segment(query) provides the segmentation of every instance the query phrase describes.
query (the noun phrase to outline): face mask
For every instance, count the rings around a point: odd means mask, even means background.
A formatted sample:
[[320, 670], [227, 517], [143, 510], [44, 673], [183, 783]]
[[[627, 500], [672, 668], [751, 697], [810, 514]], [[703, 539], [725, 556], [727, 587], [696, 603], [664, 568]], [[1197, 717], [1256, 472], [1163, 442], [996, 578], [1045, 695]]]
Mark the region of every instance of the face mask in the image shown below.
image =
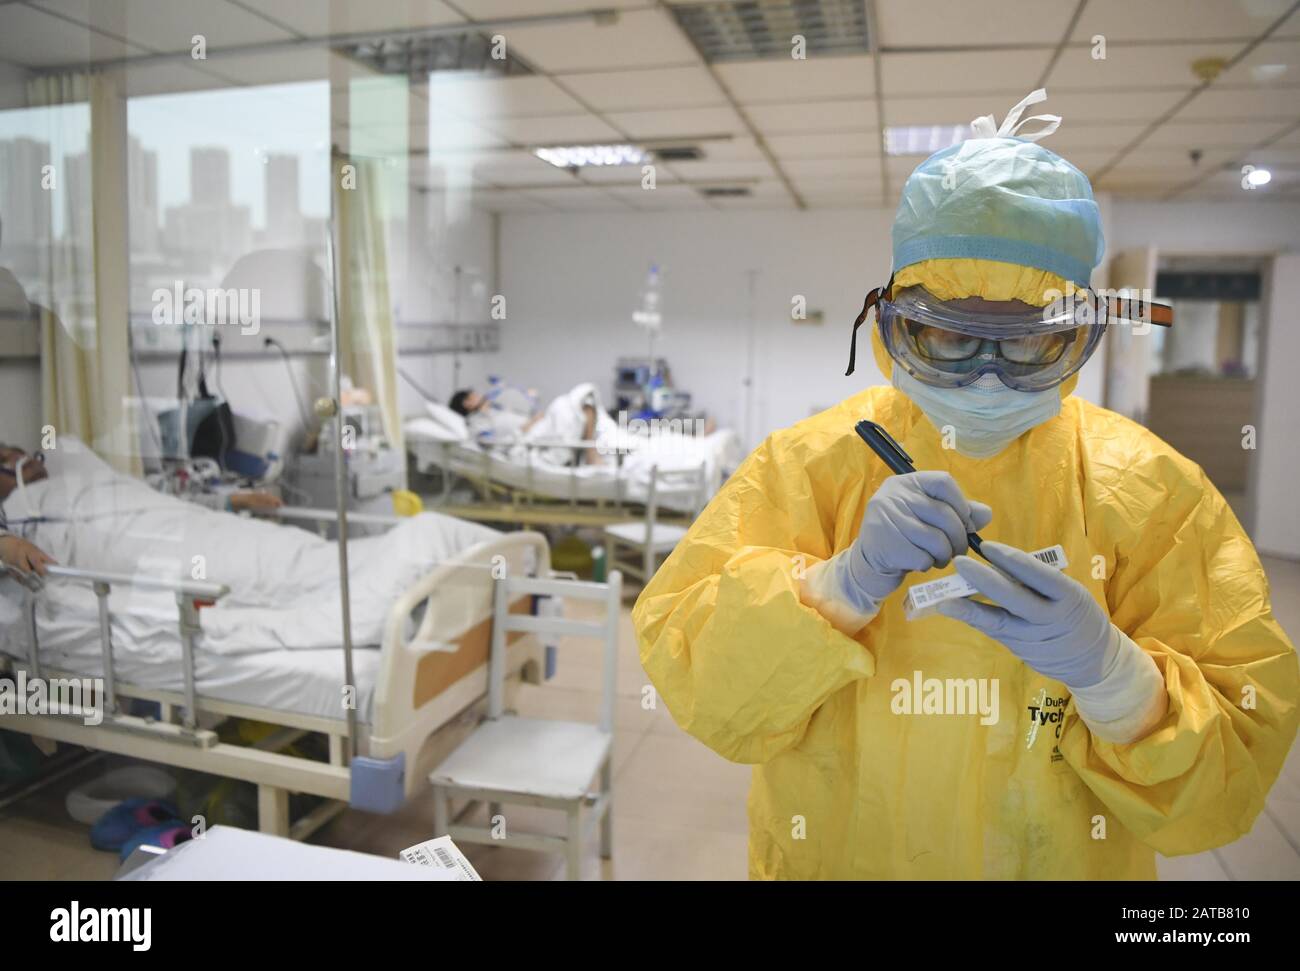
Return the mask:
[[996, 455], [1022, 434], [1060, 413], [1061, 404], [1059, 388], [1052, 388], [1037, 392], [1022, 392], [1005, 387], [996, 375], [986, 374], [970, 386], [953, 389], [937, 388], [922, 383], [896, 365], [893, 369], [893, 385], [912, 400], [941, 434], [947, 425], [955, 431], [955, 445], [958, 452], [969, 457], [984, 458]]

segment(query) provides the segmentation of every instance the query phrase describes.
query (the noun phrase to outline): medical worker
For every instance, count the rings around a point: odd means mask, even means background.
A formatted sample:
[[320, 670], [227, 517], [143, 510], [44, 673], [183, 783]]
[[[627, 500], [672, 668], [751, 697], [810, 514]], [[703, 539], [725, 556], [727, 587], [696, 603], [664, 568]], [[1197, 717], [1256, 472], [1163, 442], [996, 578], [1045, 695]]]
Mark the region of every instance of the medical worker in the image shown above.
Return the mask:
[[[644, 590], [633, 612], [643, 664], [678, 725], [730, 760], [755, 764], [749, 803], [750, 875], [759, 878], [1155, 878], [1155, 854], [1194, 854], [1232, 841], [1250, 831], [1296, 733], [1299, 675], [1295, 651], [1270, 611], [1267, 581], [1249, 538], [1202, 470], [1136, 423], [1070, 395], [1081, 367], [1123, 310], [1084, 291], [1105, 249], [1090, 185], [1080, 170], [1034, 142], [1061, 121], [1044, 115], [1040, 132], [1017, 136], [1023, 107], [1046, 96], [1039, 90], [1016, 107], [997, 131], [990, 117], [973, 122], [974, 137], [930, 157], [907, 179], [893, 226], [893, 281], [867, 298], [876, 310], [872, 349], [891, 386], [868, 388], [820, 415], [771, 435], [741, 466]], [[908, 587], [955, 571], [983, 596], [944, 603], [936, 614], [908, 621], [903, 604]], [[894, 476], [853, 430], [865, 418], [891, 432], [919, 471]], [[1069, 564], [1062, 572], [1026, 553], [1061, 544]], [[969, 531], [979, 531], [988, 563], [967, 554]]]

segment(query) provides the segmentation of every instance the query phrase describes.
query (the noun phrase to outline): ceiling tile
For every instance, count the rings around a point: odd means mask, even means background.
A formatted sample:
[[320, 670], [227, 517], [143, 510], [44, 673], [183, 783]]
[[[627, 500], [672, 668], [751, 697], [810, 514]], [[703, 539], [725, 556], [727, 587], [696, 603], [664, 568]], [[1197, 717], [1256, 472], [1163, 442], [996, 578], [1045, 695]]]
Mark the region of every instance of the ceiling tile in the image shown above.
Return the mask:
[[1152, 122], [1170, 109], [1186, 94], [1186, 90], [1138, 91], [1049, 92], [1047, 101], [1034, 106], [1034, 114], [1056, 114], [1063, 118], [1062, 128], [1074, 122], [1112, 123], [1117, 122]]
[[965, 0], [957, 4], [946, 0], [876, 0], [878, 39], [882, 48], [951, 46], [962, 47], [1035, 44], [1049, 46], [1057, 44], [1065, 32], [1077, 5], [1077, 0]]
[[122, 35], [111, 37], [68, 22], [49, 13], [23, 5], [11, 3], [0, 6], [0, 59], [20, 66], [43, 67], [93, 62], [146, 53], [143, 48], [120, 39]]
[[1123, 185], [1142, 185], [1163, 186], [1171, 189], [1186, 179], [1186, 173], [1181, 179], [1168, 169], [1121, 165], [1109, 170], [1098, 178], [1094, 187], [1102, 189]]
[[1281, 39], [1285, 38], [1294, 39], [1300, 39], [1300, 8], [1296, 8], [1298, 9], [1288, 17], [1273, 35], [1276, 38]]
[[1074, 123], [1067, 118], [1056, 132], [1042, 140], [1042, 144], [1059, 153], [1068, 155], [1070, 151], [1077, 149], [1094, 150], [1123, 148], [1144, 132], [1148, 125], [1138, 122], [1129, 122], [1108, 124], [1090, 123]]
[[911, 175], [924, 159], [910, 156], [901, 157], [890, 157], [885, 160], [885, 165], [890, 179], [896, 190], [901, 187], [903, 181]]
[[1248, 151], [1237, 156], [1253, 164], [1260, 165], [1284, 165], [1289, 167], [1300, 166], [1300, 144], [1293, 144], [1288, 146], [1275, 145], [1262, 149]]
[[508, 48], [535, 67], [553, 74], [589, 70], [609, 70], [639, 67], [699, 64], [698, 55], [667, 12], [655, 9], [621, 13], [614, 24], [602, 25], [586, 20], [567, 21], [550, 25], [502, 28]]
[[727, 104], [726, 97], [707, 70], [699, 66], [559, 75], [556, 80], [593, 108], [600, 111], [707, 107]]
[[[472, 19], [481, 21], [496, 18], [530, 17], [538, 14], [539, 0], [456, 0], [456, 6], [465, 12]], [[598, 4], [590, 0], [545, 0], [546, 15], [588, 11], [594, 8], [611, 9], [645, 6], [645, 0], [599, 0]]]
[[466, 20], [442, 0], [367, 0], [349, 3], [307, 2], [300, 0], [252, 0], [251, 6], [268, 17], [305, 36], [318, 37], [382, 31], [397, 31], [462, 23]]
[[792, 159], [845, 158], [876, 157], [882, 153], [880, 136], [874, 132], [823, 133], [811, 133], [769, 136], [766, 140], [769, 148], [783, 161]]
[[886, 96], [988, 92], [1019, 91], [1027, 93], [1035, 86], [1049, 63], [1051, 50], [1023, 50], [1010, 57], [1005, 51], [949, 51], [929, 53], [887, 53], [882, 56], [882, 89]]
[[708, 199], [710, 207], [720, 210], [776, 210], [793, 209], [794, 203], [787, 193], [779, 194], [764, 194], [745, 197], [725, 197]]
[[294, 34], [243, 8], [222, 0], [118, 0], [114, 3], [104, 3], [93, 0], [38, 0], [41, 6], [81, 23], [127, 39], [134, 44], [159, 51], [183, 51], [191, 49], [194, 35], [202, 35], [209, 49], [292, 39]]
[[476, 180], [499, 186], [514, 186], [556, 184], [572, 184], [576, 181], [573, 175], [540, 159], [528, 152], [516, 151], [479, 156], [471, 164], [472, 175]]
[[1273, 85], [1294, 86], [1300, 84], [1300, 41], [1294, 40], [1279, 41], [1269, 40], [1257, 46], [1239, 62], [1224, 72], [1215, 82], [1215, 86], [1256, 86], [1267, 87]]
[[1264, 31], [1289, 7], [1291, 0], [1143, 0], [1139, 4], [1129, 0], [1090, 0], [1084, 7], [1071, 39], [1084, 43], [1097, 35], [1104, 35], [1108, 41], [1123, 40], [1146, 41], [1156, 38], [1163, 40], [1220, 39], [1238, 38], [1252, 39]]
[[1190, 67], [1196, 60], [1212, 57], [1231, 58], [1243, 47], [1241, 42], [1199, 43], [1125, 44], [1107, 44], [1104, 59], [1094, 59], [1092, 45], [1072, 45], [1064, 49], [1049, 74], [1046, 85], [1050, 95], [1063, 90], [1127, 89], [1140, 88], [1150, 89], [1168, 87], [1186, 90], [1200, 83]]
[[[1007, 91], [980, 95], [968, 95], [909, 97], [892, 96], [885, 99], [884, 112], [887, 125], [965, 125], [978, 116], [992, 114], [999, 119], [1024, 96], [1025, 92]], [[1046, 110], [1043, 105], [1036, 105], [1033, 114]]]
[[670, 166], [680, 179], [690, 182], [744, 180], [769, 180], [774, 178], [775, 174], [770, 164], [763, 160], [751, 161], [706, 160], [675, 162]]
[[807, 132], [833, 132], [872, 131], [878, 126], [874, 103], [864, 99], [803, 103], [751, 105], [744, 110], [764, 136]]
[[530, 193], [510, 190], [491, 190], [475, 189], [471, 197], [471, 202], [475, 208], [487, 211], [507, 212], [549, 211], [549, 207]]
[[575, 187], [557, 187], [553, 188], [533, 189], [528, 192], [530, 196], [545, 203], [549, 208], [560, 211], [617, 211], [630, 209], [629, 204], [611, 191], [596, 187], [579, 186]]
[[[639, 185], [644, 177], [643, 165], [621, 165], [619, 166], [586, 166], [580, 170], [580, 178], [587, 183], [603, 185]], [[676, 182], [677, 178], [668, 166], [657, 164], [655, 175], [656, 185], [660, 186]]]
[[[343, 59], [323, 47], [313, 47], [300, 49], [214, 57], [205, 62], [206, 69], [236, 84], [255, 85], [331, 78], [331, 65], [356, 71], [351, 63], [344, 65]], [[348, 75], [335, 73], [338, 78]]]
[[788, 176], [797, 182], [809, 180], [824, 181], [865, 180], [880, 184], [880, 165], [877, 159], [857, 159], [811, 159], [797, 160], [783, 163], [782, 167]]
[[613, 124], [626, 131], [631, 139], [668, 139], [713, 134], [739, 133], [746, 130], [743, 121], [731, 107], [607, 113], [606, 117]]
[[712, 139], [695, 143], [703, 150], [705, 159], [756, 160], [764, 157], [753, 137], [745, 135], [719, 139]]
[[462, 152], [466, 149], [483, 148], [506, 148], [510, 142], [471, 122], [455, 118], [435, 116], [429, 119], [429, 154], [435, 156], [450, 152]]
[[721, 63], [715, 65], [715, 69], [734, 97], [743, 104], [753, 103], [826, 100], [838, 98], [868, 97], [874, 94], [874, 74], [871, 57], [864, 55], [846, 55], [798, 60], [790, 59]]
[[1286, 128], [1286, 124], [1275, 122], [1222, 122], [1211, 125], [1200, 123], [1171, 121], [1159, 127], [1145, 140], [1145, 144], [1188, 149], [1229, 148], [1243, 151], [1270, 138]]
[[590, 113], [582, 114], [533, 117], [487, 119], [483, 122], [482, 127], [514, 143], [526, 145], [534, 145], [615, 141], [622, 138], [618, 131]]
[[1215, 119], [1220, 120], [1300, 119], [1300, 87], [1242, 88], [1221, 89], [1216, 85], [1199, 94], [1174, 116], [1174, 120]]
[[438, 72], [430, 76], [428, 88], [429, 103], [453, 115], [473, 120], [541, 115], [576, 115], [585, 113], [583, 106], [553, 81], [543, 76], [519, 76], [500, 78], [469, 77]]
[[813, 209], [856, 207], [884, 207], [884, 196], [880, 186], [856, 185], [830, 188], [826, 187], [815, 187], [808, 189], [797, 187], [798, 192], [806, 207]]
[[707, 204], [695, 188], [683, 185], [661, 186], [652, 191], [618, 188], [610, 190], [613, 194], [634, 208], [640, 210], [684, 209], [708, 209]]
[[[1144, 142], [1123, 157], [1119, 162], [1124, 166], [1174, 172], [1179, 180], [1188, 178], [1231, 160], [1238, 154], [1232, 149], [1224, 148], [1203, 150], [1198, 162], [1194, 163], [1188, 151], [1178, 148]], [[1108, 165], [1117, 158], [1115, 152], [1103, 163]], [[1069, 156], [1069, 160], [1078, 164], [1074, 156]], [[1094, 170], [1101, 165], [1091, 165]]]
[[508, 145], [509, 141], [480, 126], [456, 117], [449, 117], [439, 114], [431, 114], [429, 129], [429, 150], [433, 154], [469, 149], [503, 147]]

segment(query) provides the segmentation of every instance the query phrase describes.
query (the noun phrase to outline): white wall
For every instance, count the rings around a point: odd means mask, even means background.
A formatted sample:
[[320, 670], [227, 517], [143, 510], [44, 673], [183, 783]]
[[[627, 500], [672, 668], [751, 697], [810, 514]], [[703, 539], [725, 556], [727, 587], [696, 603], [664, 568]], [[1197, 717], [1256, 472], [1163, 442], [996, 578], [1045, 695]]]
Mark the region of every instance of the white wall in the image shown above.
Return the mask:
[[1108, 238], [1108, 253], [1134, 246], [1155, 245], [1162, 254], [1268, 254], [1300, 248], [1300, 202], [1279, 200], [1276, 196], [1243, 192], [1241, 201], [1191, 202], [1137, 202], [1115, 198], [1111, 207], [1111, 234]]
[[[485, 322], [488, 318], [496, 271], [493, 237], [493, 217], [485, 212], [465, 208], [463, 199], [444, 192], [425, 196], [428, 232], [413, 240], [412, 252], [403, 256], [407, 264], [402, 291], [397, 297], [399, 342], [407, 347], [422, 337], [418, 325], [433, 322]], [[459, 378], [456, 377], [456, 359], [451, 355], [410, 354], [399, 358], [399, 366], [443, 403], [461, 386], [483, 386], [490, 371], [488, 354], [459, 355]], [[406, 380], [399, 378], [399, 404], [403, 414], [419, 413], [422, 407], [422, 399]], [[462, 267], [458, 312], [457, 308], [455, 268]]]

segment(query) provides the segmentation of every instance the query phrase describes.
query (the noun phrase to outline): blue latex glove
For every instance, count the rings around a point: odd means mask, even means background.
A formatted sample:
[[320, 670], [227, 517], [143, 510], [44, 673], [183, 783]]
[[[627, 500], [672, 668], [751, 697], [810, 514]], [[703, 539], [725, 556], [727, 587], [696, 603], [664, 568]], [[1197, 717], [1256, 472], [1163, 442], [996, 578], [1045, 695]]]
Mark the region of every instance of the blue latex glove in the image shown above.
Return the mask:
[[888, 477], [869, 501], [857, 538], [849, 549], [835, 559], [836, 583], [844, 599], [861, 615], [874, 615], [882, 601], [900, 585], [906, 574], [945, 566], [957, 555], [967, 551], [966, 533], [980, 530], [992, 520], [992, 510], [986, 505], [965, 498], [953, 476], [944, 472], [926, 471]]
[[1082, 584], [1014, 547], [985, 540], [981, 551], [998, 570], [964, 555], [955, 560], [956, 571], [995, 606], [964, 599], [946, 601], [938, 606], [939, 613], [963, 622], [1005, 645], [1035, 671], [1077, 690], [1097, 685], [1112, 671], [1123, 641], [1102, 608]]

